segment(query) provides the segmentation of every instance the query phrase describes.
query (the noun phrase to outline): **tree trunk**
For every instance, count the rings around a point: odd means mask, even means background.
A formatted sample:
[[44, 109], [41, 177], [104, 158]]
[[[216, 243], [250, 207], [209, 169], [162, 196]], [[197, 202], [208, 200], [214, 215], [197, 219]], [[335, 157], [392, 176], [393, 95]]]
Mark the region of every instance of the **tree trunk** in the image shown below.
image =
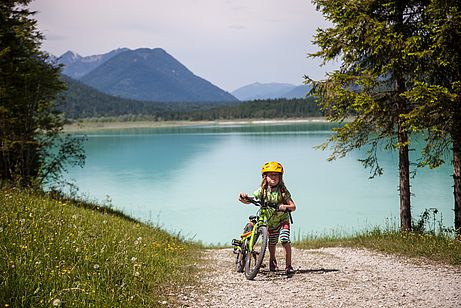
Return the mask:
[[[398, 125], [398, 133], [397, 131], [399, 148], [399, 174], [400, 182], [399, 186], [400, 200], [400, 232], [412, 231], [411, 207], [410, 200], [410, 172], [409, 168], [410, 164], [409, 159], [409, 142], [407, 129], [404, 127], [402, 118], [398, 117], [397, 121]], [[405, 89], [405, 84], [404, 73], [396, 72], [396, 89], [398, 94], [404, 93]], [[404, 99], [398, 103], [399, 116], [408, 112], [408, 107]]]
[[399, 153], [399, 171], [400, 183], [399, 187], [400, 195], [400, 231], [411, 231], [411, 217], [410, 194], [409, 158], [408, 141], [408, 137], [407, 132], [403, 130], [401, 123], [399, 123], [398, 131]]
[[454, 180], [454, 201], [455, 229], [458, 235], [461, 235], [461, 152], [460, 154], [461, 146], [461, 137], [459, 134], [453, 142], [453, 150], [454, 168], [454, 172], [453, 176]]

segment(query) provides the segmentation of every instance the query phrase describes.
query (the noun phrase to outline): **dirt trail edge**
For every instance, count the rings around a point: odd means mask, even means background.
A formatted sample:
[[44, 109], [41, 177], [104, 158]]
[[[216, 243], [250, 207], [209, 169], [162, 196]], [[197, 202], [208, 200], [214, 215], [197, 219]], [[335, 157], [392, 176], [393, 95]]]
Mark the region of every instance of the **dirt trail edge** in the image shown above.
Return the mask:
[[[173, 305], [183, 307], [246, 307], [250, 306], [263, 307], [461, 307], [461, 268], [434, 264], [385, 255], [361, 249], [341, 248], [326, 248], [311, 250], [303, 250], [293, 248], [293, 263], [296, 273], [291, 277], [287, 277], [282, 270], [275, 272], [269, 272], [267, 267], [262, 269], [253, 282], [246, 280], [244, 275], [235, 271], [233, 249], [214, 249], [205, 251], [200, 287], [186, 287], [179, 296], [180, 303]], [[278, 250], [279, 267], [284, 268], [282, 251]]]

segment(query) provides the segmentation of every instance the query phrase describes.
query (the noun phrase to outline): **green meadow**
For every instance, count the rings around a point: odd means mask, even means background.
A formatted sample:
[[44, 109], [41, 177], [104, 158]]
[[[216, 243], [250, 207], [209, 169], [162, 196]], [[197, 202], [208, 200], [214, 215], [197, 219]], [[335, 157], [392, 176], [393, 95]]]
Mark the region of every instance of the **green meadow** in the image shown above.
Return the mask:
[[74, 306], [117, 307], [140, 306], [153, 307], [162, 303], [174, 301], [174, 296], [184, 285], [192, 283], [196, 276], [195, 263], [199, 261], [200, 249], [199, 245], [187, 242], [150, 225], [143, 224], [110, 209], [85, 203], [60, 199], [53, 199], [45, 195], [9, 189], [0, 191], [0, 202], [2, 209], [0, 221], [0, 252], [2, 259], [0, 266], [0, 303], [1, 307]]

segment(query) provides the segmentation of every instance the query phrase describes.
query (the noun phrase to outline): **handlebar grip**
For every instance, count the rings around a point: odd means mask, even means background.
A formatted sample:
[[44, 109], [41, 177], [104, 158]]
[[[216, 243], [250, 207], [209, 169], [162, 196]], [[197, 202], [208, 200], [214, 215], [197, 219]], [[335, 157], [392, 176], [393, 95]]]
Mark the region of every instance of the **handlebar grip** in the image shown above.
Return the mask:
[[261, 201], [254, 198], [254, 197], [249, 196], [245, 199], [244, 200], [251, 203], [256, 206], [261, 206], [262, 204], [262, 202]]

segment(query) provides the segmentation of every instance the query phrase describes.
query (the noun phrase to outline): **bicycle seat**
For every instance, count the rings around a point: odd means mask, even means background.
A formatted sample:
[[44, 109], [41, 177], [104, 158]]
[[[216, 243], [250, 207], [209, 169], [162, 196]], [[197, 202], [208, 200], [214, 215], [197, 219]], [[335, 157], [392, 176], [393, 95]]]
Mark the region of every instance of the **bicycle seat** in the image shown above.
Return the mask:
[[252, 221], [257, 220], [257, 216], [253, 215], [251, 215], [250, 217], [249, 215], [249, 220]]

